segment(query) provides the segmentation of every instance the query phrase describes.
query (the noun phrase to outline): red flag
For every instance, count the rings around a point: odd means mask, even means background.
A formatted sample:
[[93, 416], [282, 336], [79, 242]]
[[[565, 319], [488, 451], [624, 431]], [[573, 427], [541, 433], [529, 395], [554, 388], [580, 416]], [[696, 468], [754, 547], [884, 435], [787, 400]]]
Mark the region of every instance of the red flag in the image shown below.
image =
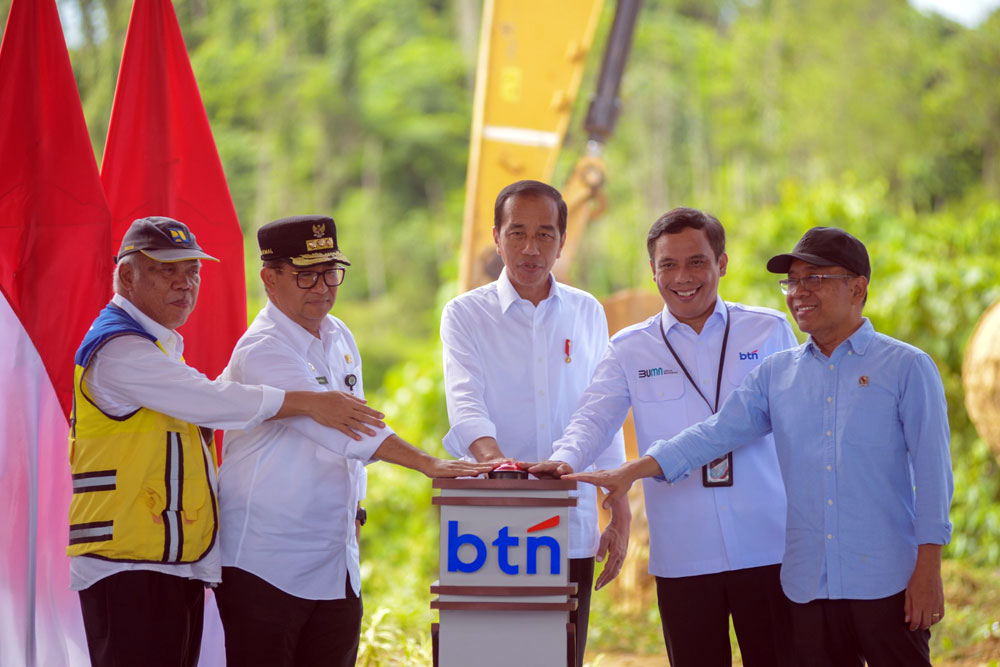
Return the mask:
[[205, 251], [222, 262], [204, 262], [199, 302], [187, 324], [179, 330], [186, 337], [185, 356], [187, 361], [213, 379], [226, 365], [237, 339], [247, 329], [243, 237], [175, 14], [170, 0], [142, 0], [134, 3], [123, 54], [100, 175], [113, 216], [112, 231], [115, 252], [126, 229], [135, 218], [153, 215], [170, 216], [187, 224]]
[[88, 664], [78, 600], [69, 590], [69, 565], [65, 550], [71, 492], [66, 440], [72, 392], [73, 356], [86, 330], [111, 292], [110, 220], [54, 0], [13, 0], [0, 50], [0, 224], [0, 480], [0, 664], [53, 665]]

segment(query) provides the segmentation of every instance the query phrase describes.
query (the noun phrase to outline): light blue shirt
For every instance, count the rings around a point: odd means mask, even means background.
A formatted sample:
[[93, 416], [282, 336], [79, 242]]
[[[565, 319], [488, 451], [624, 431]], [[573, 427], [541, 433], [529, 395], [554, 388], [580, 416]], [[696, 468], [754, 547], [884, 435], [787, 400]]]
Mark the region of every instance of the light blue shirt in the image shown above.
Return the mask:
[[[714, 402], [722, 343], [728, 317], [731, 324], [720, 390], [720, 402], [739, 387], [745, 377], [769, 355], [798, 345], [785, 315], [775, 310], [725, 302], [718, 297], [715, 308], [699, 332], [674, 317], [666, 307], [658, 314], [615, 334], [561, 439], [554, 444], [551, 459], [565, 461], [578, 471], [588, 467], [632, 410], [638, 452], [641, 457], [656, 440], [674, 435], [708, 417], [713, 411], [690, 382], [695, 381], [704, 395]], [[706, 488], [699, 473], [672, 485], [657, 479], [643, 479], [646, 516], [649, 530], [649, 573], [661, 577], [686, 577], [781, 563], [784, 546], [786, 503], [777, 457], [770, 434], [749, 441], [733, 453], [733, 486]], [[660, 324], [691, 376], [689, 381], [663, 342]]]
[[815, 599], [880, 599], [904, 590], [912, 573], [919, 544], [947, 544], [952, 533], [948, 513], [953, 490], [946, 402], [940, 375], [927, 353], [875, 331], [866, 317], [861, 327], [826, 358], [811, 339], [797, 348], [769, 356], [727, 399], [719, 413], [666, 441], [656, 441], [647, 453], [656, 460], [668, 481], [681, 480], [692, 470], [748, 440], [772, 431], [787, 496], [786, 542], [780, 580], [786, 595], [799, 604]]

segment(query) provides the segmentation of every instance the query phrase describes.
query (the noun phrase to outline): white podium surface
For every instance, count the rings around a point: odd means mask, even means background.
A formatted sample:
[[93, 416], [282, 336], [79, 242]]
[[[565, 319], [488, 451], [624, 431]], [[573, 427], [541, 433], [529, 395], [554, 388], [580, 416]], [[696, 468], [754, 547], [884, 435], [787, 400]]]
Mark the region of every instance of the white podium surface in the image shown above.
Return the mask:
[[441, 508], [439, 580], [430, 589], [437, 596], [430, 605], [440, 613], [435, 635], [435, 666], [454, 667], [473, 665], [477, 667], [553, 667], [570, 664], [575, 652], [575, 629], [568, 622], [569, 611], [575, 609], [576, 601], [569, 599], [576, 587], [568, 582], [568, 510], [577, 500], [569, 494], [577, 487], [575, 482], [529, 479], [464, 479], [435, 481], [433, 486], [441, 492], [432, 501]]

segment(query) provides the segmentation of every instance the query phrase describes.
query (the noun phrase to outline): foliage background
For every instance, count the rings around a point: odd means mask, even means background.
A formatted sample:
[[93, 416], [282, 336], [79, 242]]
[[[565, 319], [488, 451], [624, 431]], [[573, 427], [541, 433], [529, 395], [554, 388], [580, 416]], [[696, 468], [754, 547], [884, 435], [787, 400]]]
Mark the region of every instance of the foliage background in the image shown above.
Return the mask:
[[[573, 281], [601, 298], [625, 287], [651, 287], [644, 245], [645, 232], [658, 215], [677, 204], [705, 208], [723, 219], [729, 234], [730, 269], [721, 286], [725, 298], [783, 308], [782, 299], [762, 263], [816, 224], [841, 225], [867, 242], [873, 261], [873, 280], [867, 312], [878, 329], [928, 350], [940, 367], [949, 400], [955, 474], [954, 539], [947, 549], [950, 594], [984, 581], [996, 591], [1000, 552], [1000, 477], [995, 460], [966, 417], [960, 373], [963, 348], [979, 315], [1000, 293], [1000, 11], [973, 29], [916, 11], [903, 0], [646, 0], [622, 88], [623, 114], [607, 150], [609, 211], [587, 232]], [[480, 8], [478, 0], [175, 0], [175, 6], [247, 241], [249, 312], [255, 313], [263, 301], [255, 276], [255, 228], [280, 216], [315, 211], [334, 215], [344, 250], [354, 263], [335, 308], [360, 341], [371, 402], [385, 410], [395, 428], [417, 445], [438, 453], [446, 429], [437, 328], [441, 305], [455, 293], [467, 148]], [[363, 532], [366, 620], [361, 664], [410, 664], [427, 660], [428, 586], [434, 576], [437, 536], [428, 483], [415, 474], [378, 463], [370, 475], [369, 522]], [[59, 0], [75, 72], [98, 161], [102, 152], [131, 2], [124, 0]], [[967, 614], [959, 604], [935, 635], [935, 654], [958, 660], [1000, 657], [1000, 600], [974, 597]], [[655, 608], [625, 617], [614, 610], [614, 586], [599, 601], [591, 637], [595, 649], [662, 652]], [[601, 57], [594, 51], [554, 183], [562, 183], [586, 139], [581, 122]], [[602, 45], [614, 10], [609, 2], [595, 44]]]

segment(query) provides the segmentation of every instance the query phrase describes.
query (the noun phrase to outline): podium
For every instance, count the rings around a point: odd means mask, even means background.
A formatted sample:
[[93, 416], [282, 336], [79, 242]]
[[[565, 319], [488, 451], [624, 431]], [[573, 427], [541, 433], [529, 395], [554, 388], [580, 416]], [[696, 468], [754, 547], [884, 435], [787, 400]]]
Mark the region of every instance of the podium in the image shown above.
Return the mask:
[[575, 586], [568, 580], [569, 509], [578, 502], [569, 493], [576, 489], [576, 482], [556, 480], [478, 479], [434, 480], [433, 487], [441, 492], [432, 500], [440, 509], [440, 555], [439, 580], [431, 586], [431, 608], [439, 611], [439, 622], [432, 625], [434, 667], [535, 667], [575, 666], [576, 641], [575, 628], [569, 621], [569, 612], [576, 609]]

